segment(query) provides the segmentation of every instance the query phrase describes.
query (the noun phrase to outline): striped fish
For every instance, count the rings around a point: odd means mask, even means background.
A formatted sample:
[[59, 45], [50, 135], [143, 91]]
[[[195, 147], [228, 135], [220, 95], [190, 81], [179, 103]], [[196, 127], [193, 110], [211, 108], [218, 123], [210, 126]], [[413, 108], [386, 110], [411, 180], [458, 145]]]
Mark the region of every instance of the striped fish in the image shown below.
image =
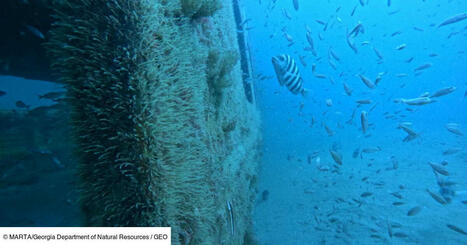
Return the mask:
[[272, 57], [272, 62], [278, 81], [281, 86], [285, 85], [293, 94], [297, 94], [301, 93], [305, 97], [308, 91], [303, 87], [303, 79], [302, 79], [296, 63], [289, 55], [283, 54], [276, 56]]

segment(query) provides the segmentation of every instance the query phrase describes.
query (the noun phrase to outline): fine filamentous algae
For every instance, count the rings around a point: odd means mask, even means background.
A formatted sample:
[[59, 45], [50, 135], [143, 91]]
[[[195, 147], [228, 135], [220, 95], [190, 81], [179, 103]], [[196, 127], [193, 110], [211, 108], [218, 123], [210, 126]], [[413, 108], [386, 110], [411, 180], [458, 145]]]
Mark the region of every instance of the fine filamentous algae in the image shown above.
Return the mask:
[[4, 0], [1, 4], [0, 75], [0, 226], [11, 227], [85, 226], [102, 227], [171, 227], [171, 244], [291, 244], [467, 244], [467, 41], [467, 2], [461, 0], [145, 0]]

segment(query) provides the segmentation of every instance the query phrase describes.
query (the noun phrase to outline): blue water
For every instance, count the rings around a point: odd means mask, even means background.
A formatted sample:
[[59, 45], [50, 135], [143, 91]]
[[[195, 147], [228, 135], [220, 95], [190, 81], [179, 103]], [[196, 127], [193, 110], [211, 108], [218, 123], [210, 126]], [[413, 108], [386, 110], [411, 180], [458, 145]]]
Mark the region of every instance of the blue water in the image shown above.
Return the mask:
[[[78, 204], [77, 179], [75, 171], [77, 164], [75, 159], [72, 155], [72, 147], [68, 120], [69, 116], [64, 107], [57, 107], [59, 103], [50, 99], [39, 98], [39, 96], [52, 92], [64, 92], [63, 86], [59, 84], [45, 81], [33, 80], [10, 76], [0, 76], [0, 89], [6, 93], [0, 99], [0, 126], [1, 130], [0, 137], [0, 226], [76, 226], [80, 224], [80, 212]], [[15, 104], [20, 101], [29, 108], [20, 108]], [[46, 110], [36, 110], [41, 108]]]
[[15, 106], [16, 101], [22, 101], [32, 109], [39, 106], [49, 106], [54, 104], [54, 102], [46, 99], [40, 99], [39, 96], [43, 95], [50, 92], [57, 92], [64, 91], [64, 87], [59, 84], [45, 81], [25, 79], [20, 77], [6, 76], [0, 76], [0, 84], [1, 90], [6, 93], [0, 100], [0, 110], [10, 110], [19, 109]]
[[[467, 190], [467, 140], [446, 130], [446, 123], [457, 123], [462, 132], [467, 132], [467, 99], [464, 94], [467, 89], [467, 20], [437, 28], [444, 20], [467, 10], [467, 1], [411, 1], [393, 0], [390, 7], [383, 1], [370, 0], [362, 7], [358, 0], [346, 1], [319, 0], [313, 1], [299, 0], [299, 11], [294, 9], [292, 0], [268, 1], [244, 1], [249, 20], [249, 38], [255, 74], [272, 77], [256, 83], [257, 99], [261, 109], [263, 123], [264, 157], [261, 166], [259, 190], [270, 192], [268, 200], [259, 202], [255, 210], [255, 225], [259, 240], [266, 244], [467, 244], [467, 236], [447, 228], [448, 223], [467, 230], [467, 206], [458, 199], [446, 205], [439, 204], [426, 192], [426, 188], [439, 194], [436, 179], [428, 162], [448, 161], [449, 178], [457, 183], [455, 190]], [[291, 93], [277, 82], [270, 57], [283, 53], [291, 55], [299, 65], [304, 84], [312, 92], [306, 98]], [[393, 102], [399, 98], [416, 98], [426, 91], [431, 93], [448, 86], [455, 86], [456, 90], [450, 94], [437, 98], [435, 103], [419, 106], [412, 106]], [[346, 42], [346, 29], [352, 30], [360, 20], [366, 30], [354, 39], [358, 54], [354, 53]], [[397, 127], [402, 122], [412, 122], [412, 129], [420, 135], [412, 141], [402, 142], [407, 134]], [[374, 81], [379, 72], [384, 72], [383, 78], [375, 89], [367, 88], [357, 75], [362, 74]], [[364, 136], [360, 122], [360, 111], [368, 111], [377, 103], [376, 107], [368, 114], [369, 131]], [[335, 164], [329, 152], [333, 148], [343, 156], [343, 162], [337, 173], [332, 173]], [[304, 49], [308, 44], [306, 38], [306, 24], [311, 30], [317, 57]], [[379, 146], [382, 151], [353, 158], [352, 153], [357, 148], [362, 149]], [[415, 77], [414, 68], [430, 62], [433, 66]], [[422, 211], [414, 216], [407, 216], [408, 209], [422, 205]], [[325, 74], [327, 79], [314, 78], [311, 66], [316, 63], [316, 73]], [[355, 100], [371, 99], [374, 103], [357, 107]], [[343, 86], [344, 81], [354, 90], [352, 96], [346, 96]], [[449, 148], [462, 148], [460, 152], [450, 155], [441, 154]], [[387, 223], [399, 223], [391, 230], [398, 235], [389, 236]], [[337, 61], [327, 55], [330, 47], [341, 59]], [[379, 64], [373, 46], [383, 55], [383, 62]], [[293, 36], [294, 44], [290, 46], [283, 32]], [[334, 135], [329, 137], [324, 128], [323, 123], [334, 131]], [[305, 56], [306, 67], [299, 62], [299, 55]], [[398, 168], [389, 170], [394, 159], [398, 162]], [[351, 124], [347, 123], [356, 107], [356, 114]], [[316, 20], [327, 22], [329, 28], [325, 29]], [[397, 192], [402, 195], [402, 199], [395, 198], [390, 192]], [[336, 71], [328, 64], [330, 58], [336, 65]], [[360, 197], [363, 192], [374, 193], [369, 197]], [[396, 50], [396, 46], [406, 43], [405, 49]], [[326, 99], [332, 99], [332, 107], [326, 106]], [[283, 13], [284, 9], [291, 15], [291, 21]], [[330, 171], [318, 170], [324, 166], [330, 167]], [[397, 207], [392, 203], [399, 201], [405, 203]], [[349, 15], [357, 5], [354, 17]], [[396, 77], [401, 73], [406, 73], [407, 77]], [[307, 157], [315, 156], [309, 164]], [[362, 41], [369, 41], [368, 45], [361, 45]], [[412, 63], [405, 62], [413, 56]], [[398, 30], [402, 33], [390, 36]], [[316, 122], [311, 126], [312, 117]]]

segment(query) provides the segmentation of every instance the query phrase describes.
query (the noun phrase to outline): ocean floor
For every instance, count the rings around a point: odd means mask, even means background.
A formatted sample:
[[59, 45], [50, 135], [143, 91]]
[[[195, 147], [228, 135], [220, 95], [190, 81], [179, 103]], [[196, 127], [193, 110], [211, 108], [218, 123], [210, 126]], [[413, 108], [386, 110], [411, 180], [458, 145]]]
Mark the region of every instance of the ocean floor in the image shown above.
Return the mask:
[[[452, 137], [446, 131], [434, 132], [409, 142], [405, 142], [392, 135], [396, 130], [378, 135], [374, 135], [366, 139], [371, 145], [381, 147], [381, 151], [352, 158], [353, 151], [358, 147], [363, 148], [356, 136], [344, 138], [338, 136], [326, 137], [317, 133], [315, 138], [310, 137], [309, 144], [299, 140], [295, 143], [270, 132], [274, 131], [266, 126], [266, 135], [264, 157], [261, 165], [258, 200], [254, 214], [254, 221], [257, 237], [261, 244], [269, 245], [282, 244], [448, 244], [453, 245], [467, 244], [467, 235], [451, 230], [447, 225], [453, 225], [467, 231], [467, 205], [459, 200], [443, 205], [434, 200], [425, 189], [438, 193], [439, 188], [429, 162], [447, 161], [445, 168], [450, 174], [449, 179], [456, 182], [455, 190], [467, 190], [467, 157], [465, 137], [455, 137], [450, 143], [464, 148], [459, 152], [451, 155], [442, 155], [443, 151], [451, 146], [444, 143], [445, 137]], [[336, 164], [329, 153], [329, 148], [340, 140], [338, 151], [342, 154], [343, 160], [342, 166], [335, 168]], [[421, 211], [412, 216], [408, 215], [409, 210], [415, 207], [420, 207]], [[268, 198], [264, 201], [261, 194], [266, 189], [269, 193]], [[324, 131], [319, 126], [315, 126], [314, 132]], [[312, 161], [308, 163], [308, 155], [314, 155]], [[395, 160], [398, 169], [392, 168]]]

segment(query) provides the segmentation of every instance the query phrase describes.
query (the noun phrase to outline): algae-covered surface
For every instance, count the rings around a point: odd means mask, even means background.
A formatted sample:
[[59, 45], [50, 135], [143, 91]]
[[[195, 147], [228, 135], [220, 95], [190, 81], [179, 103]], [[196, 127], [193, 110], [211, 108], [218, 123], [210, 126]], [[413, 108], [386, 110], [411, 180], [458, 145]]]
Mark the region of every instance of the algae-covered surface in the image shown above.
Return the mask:
[[[55, 94], [47, 94], [43, 99], [58, 102], [42, 107], [28, 100], [19, 102], [8, 95], [4, 97], [13, 108], [1, 114], [0, 151], [2, 174], [0, 181], [2, 196], [0, 200], [2, 207], [14, 207], [0, 214], [4, 226], [171, 226], [173, 244], [233, 244], [254, 243], [251, 215], [254, 202], [261, 142], [259, 119], [256, 105], [248, 101], [244, 92], [237, 37], [231, 2], [214, 0], [188, 1], [64, 0], [50, 3], [54, 19], [50, 31], [44, 35], [44, 47], [50, 59], [54, 74], [67, 91], [58, 100]], [[39, 36], [40, 30], [29, 28]]]
[[[253, 199], [259, 153], [259, 123], [255, 105], [245, 99], [231, 4], [227, 1], [123, 1], [115, 0], [105, 2], [97, 1], [69, 1], [65, 4], [56, 6], [56, 20], [47, 48], [53, 60], [52, 65], [67, 88], [71, 108], [71, 122], [79, 160], [79, 174], [81, 178], [81, 202], [85, 225], [98, 226], [171, 226], [173, 243], [225, 243], [240, 244], [250, 236]], [[235, 221], [232, 217], [232, 205], [235, 211]], [[92, 7], [96, 12], [85, 12]]]

